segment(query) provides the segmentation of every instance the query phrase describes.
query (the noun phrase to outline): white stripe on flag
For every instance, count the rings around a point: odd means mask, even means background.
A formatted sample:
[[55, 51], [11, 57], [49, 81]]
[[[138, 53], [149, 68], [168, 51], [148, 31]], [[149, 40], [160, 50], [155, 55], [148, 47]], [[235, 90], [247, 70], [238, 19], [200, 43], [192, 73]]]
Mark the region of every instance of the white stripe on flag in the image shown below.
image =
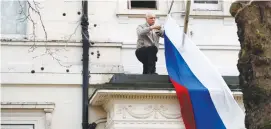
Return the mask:
[[[178, 26], [175, 20], [173, 20], [169, 14], [165, 25], [165, 29], [168, 37], [172, 42], [186, 62], [191, 70], [198, 79], [209, 91], [213, 102], [220, 117], [227, 128], [228, 129], [245, 129], [244, 120], [245, 114], [238, 104], [234, 99], [231, 91], [218, 71], [212, 64], [209, 60], [191, 40], [187, 36], [184, 41], [185, 41], [184, 46], [182, 46], [182, 38], [181, 34], [184, 34]], [[183, 49], [179, 48], [183, 47]], [[208, 116], [205, 117], [208, 118]]]

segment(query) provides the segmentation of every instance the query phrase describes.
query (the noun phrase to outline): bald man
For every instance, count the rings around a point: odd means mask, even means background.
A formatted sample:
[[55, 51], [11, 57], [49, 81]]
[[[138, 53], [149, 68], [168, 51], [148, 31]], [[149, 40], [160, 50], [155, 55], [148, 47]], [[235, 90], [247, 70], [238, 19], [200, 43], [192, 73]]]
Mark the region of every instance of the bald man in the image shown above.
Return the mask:
[[137, 48], [135, 53], [137, 58], [143, 65], [143, 74], [157, 74], [156, 71], [157, 54], [159, 47], [159, 41], [160, 37], [164, 37], [164, 30], [161, 29], [161, 26], [157, 25], [155, 25], [156, 16], [155, 15], [151, 13], [147, 13], [145, 18], [147, 23], [139, 25], [136, 30], [137, 32], [138, 39], [137, 40]]

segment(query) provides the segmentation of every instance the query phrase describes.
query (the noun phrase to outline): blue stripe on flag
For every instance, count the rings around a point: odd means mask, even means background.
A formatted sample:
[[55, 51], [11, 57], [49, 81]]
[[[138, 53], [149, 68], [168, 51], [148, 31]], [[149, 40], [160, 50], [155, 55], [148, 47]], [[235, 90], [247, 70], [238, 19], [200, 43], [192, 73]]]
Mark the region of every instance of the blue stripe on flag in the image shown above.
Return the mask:
[[164, 40], [165, 46], [165, 50], [166, 64], [169, 76], [175, 81], [181, 85], [187, 88], [189, 92], [193, 107], [197, 129], [226, 129], [226, 128], [217, 111], [214, 105], [210, 96], [210, 94], [207, 88], [203, 86], [203, 85], [192, 72], [179, 52], [175, 47], [165, 33]]

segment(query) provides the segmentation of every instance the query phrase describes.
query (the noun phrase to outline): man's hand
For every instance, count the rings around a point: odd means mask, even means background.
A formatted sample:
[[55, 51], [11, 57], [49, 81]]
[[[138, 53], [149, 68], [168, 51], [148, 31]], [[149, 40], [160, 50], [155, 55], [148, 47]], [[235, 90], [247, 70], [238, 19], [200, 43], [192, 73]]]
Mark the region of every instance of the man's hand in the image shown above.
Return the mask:
[[150, 27], [152, 30], [155, 29], [160, 30], [161, 28], [161, 26], [159, 25], [154, 25]]

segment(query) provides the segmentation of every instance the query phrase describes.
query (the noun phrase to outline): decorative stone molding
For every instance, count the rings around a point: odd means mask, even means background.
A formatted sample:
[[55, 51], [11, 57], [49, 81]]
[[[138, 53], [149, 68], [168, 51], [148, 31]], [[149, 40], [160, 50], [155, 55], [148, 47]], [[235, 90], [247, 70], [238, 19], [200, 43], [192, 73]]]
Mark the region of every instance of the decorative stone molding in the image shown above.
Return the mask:
[[54, 109], [55, 105], [54, 103], [50, 102], [1, 102], [1, 108], [4, 109], [12, 109], [10, 108], [14, 109], [17, 108], [15, 109], [20, 109], [24, 108], [27, 109], [31, 108], [40, 109]]
[[[176, 96], [176, 92], [167, 90], [98, 90], [90, 100], [90, 105], [95, 106], [102, 106], [107, 113], [107, 118], [106, 129], [119, 129], [134, 128], [134, 127], [147, 129], [185, 129], [181, 115], [180, 110], [181, 108], [178, 102], [178, 98]], [[240, 105], [242, 103], [242, 93], [238, 92], [233, 92], [234, 97]]]
[[1, 102], [1, 109], [43, 109], [43, 110], [45, 113], [45, 129], [51, 129], [52, 115], [53, 110], [54, 112], [55, 104], [51, 102]]
[[233, 92], [233, 96], [236, 101], [243, 110], [245, 113], [245, 108], [243, 102], [243, 96], [242, 92]]
[[[159, 99], [160, 100], [177, 99], [176, 93], [175, 91], [165, 90], [99, 90], [92, 98], [90, 101], [91, 105], [96, 106], [102, 105], [110, 100], [117, 99], [127, 100], [131, 99], [136, 100], [155, 100]], [[232, 92], [234, 98], [239, 104], [243, 104], [243, 96], [242, 92]]]
[[45, 116], [46, 120], [45, 124], [46, 128], [47, 129], [51, 129], [51, 127], [52, 115], [53, 109], [44, 109], [45, 114], [46, 118]]
[[98, 90], [94, 95], [90, 101], [90, 104], [94, 106], [102, 106], [107, 113], [107, 118], [106, 129], [116, 129], [133, 128], [137, 125], [137, 128], [152, 129], [162, 128], [171, 129], [184, 129], [184, 124], [183, 126], [178, 100], [175, 94], [175, 91], [163, 90]]
[[130, 100], [128, 99], [137, 100], [158, 100], [177, 99], [176, 93], [175, 91], [165, 90], [101, 90], [97, 91], [90, 101], [90, 104], [94, 106], [98, 106], [108, 102], [110, 100], [118, 99], [125, 100]]
[[234, 99], [238, 102], [243, 103], [243, 96], [242, 92], [233, 92]]
[[116, 117], [118, 117], [124, 119], [149, 119], [147, 118], [156, 119], [180, 119], [181, 117], [180, 109], [179, 104], [119, 104], [121, 105], [116, 105], [116, 113], [115, 111]]

